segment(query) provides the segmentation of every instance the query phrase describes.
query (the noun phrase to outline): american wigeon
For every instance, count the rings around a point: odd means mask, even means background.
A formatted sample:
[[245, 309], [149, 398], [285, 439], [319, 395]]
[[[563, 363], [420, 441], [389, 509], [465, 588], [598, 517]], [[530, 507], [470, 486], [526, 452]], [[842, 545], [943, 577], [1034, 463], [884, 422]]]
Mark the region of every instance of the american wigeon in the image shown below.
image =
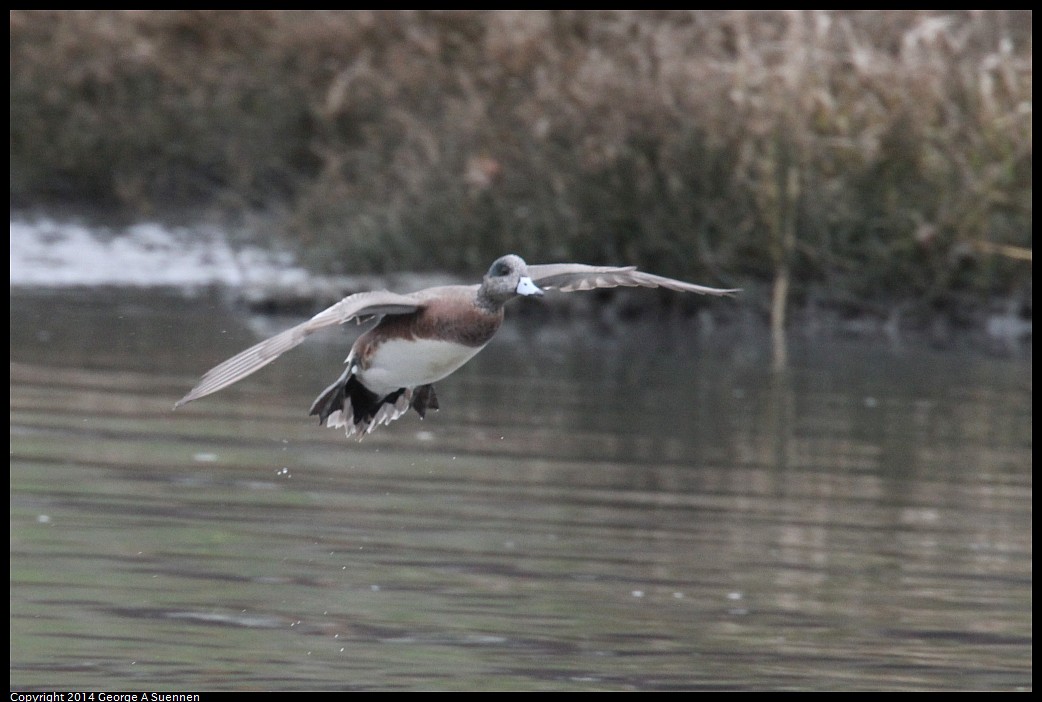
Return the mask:
[[303, 323], [259, 343], [211, 369], [189, 393], [175, 404], [175, 408], [220, 390], [264, 367], [320, 329], [354, 320], [359, 322], [378, 316], [379, 321], [355, 341], [346, 360], [347, 370], [313, 402], [310, 411], [327, 427], [346, 427], [347, 437], [357, 433], [360, 439], [380, 424], [390, 423], [412, 408], [423, 418], [428, 410], [439, 408], [432, 383], [447, 377], [478, 353], [493, 337], [504, 319], [504, 304], [518, 296], [542, 296], [544, 288], [569, 291], [626, 286], [657, 287], [709, 295], [728, 295], [739, 290], [710, 288], [639, 271], [634, 267], [599, 267], [580, 264], [527, 265], [518, 255], [507, 255], [495, 260], [479, 285], [440, 286], [405, 294], [382, 291], [361, 292], [347, 297]]

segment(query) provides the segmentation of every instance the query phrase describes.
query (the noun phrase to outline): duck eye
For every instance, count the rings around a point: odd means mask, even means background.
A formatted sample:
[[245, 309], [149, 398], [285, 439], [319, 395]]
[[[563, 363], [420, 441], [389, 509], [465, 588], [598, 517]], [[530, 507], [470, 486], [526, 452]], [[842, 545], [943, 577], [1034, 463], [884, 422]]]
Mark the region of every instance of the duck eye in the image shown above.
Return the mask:
[[498, 262], [494, 265], [491, 273], [493, 277], [499, 277], [504, 276], [509, 274], [509, 267], [506, 263]]

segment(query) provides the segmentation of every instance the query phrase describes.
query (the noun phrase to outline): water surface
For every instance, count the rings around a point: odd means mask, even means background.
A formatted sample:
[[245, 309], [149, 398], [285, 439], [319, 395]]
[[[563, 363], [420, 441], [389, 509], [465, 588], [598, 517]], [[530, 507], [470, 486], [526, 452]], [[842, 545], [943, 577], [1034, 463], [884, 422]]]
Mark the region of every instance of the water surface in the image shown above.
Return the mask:
[[794, 343], [789, 372], [772, 375], [764, 342], [755, 332], [628, 321], [628, 337], [594, 327], [578, 333], [517, 316], [479, 357], [437, 388], [443, 409], [422, 421], [412, 414], [357, 443], [305, 416], [310, 401], [338, 372], [355, 329], [325, 334], [238, 385], [173, 413], [172, 406], [208, 367], [297, 319], [249, 318], [215, 294], [190, 298], [154, 291], [11, 291], [11, 689], [184, 689], [569, 690], [768, 689], [827, 690], [1030, 689], [1032, 685], [1031, 362], [833, 339]]

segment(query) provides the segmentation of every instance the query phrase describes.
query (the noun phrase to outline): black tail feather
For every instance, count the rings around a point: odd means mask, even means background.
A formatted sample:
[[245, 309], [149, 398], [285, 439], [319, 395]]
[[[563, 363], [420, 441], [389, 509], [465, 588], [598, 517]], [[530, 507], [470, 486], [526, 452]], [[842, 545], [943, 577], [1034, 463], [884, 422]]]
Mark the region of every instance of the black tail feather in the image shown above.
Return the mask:
[[[337, 411], [342, 411], [344, 415], [353, 417], [355, 424], [370, 422], [382, 404], [388, 401], [394, 402], [403, 390], [398, 391], [383, 399], [361, 384], [353, 374], [347, 371], [316, 398], [309, 411], [309, 416], [319, 415], [320, 425], [325, 426], [330, 415]], [[347, 402], [350, 401], [351, 412], [348, 412]]]
[[[407, 389], [401, 388], [385, 396], [381, 397], [367, 388], [351, 372], [346, 372], [319, 395], [313, 403], [309, 411], [309, 416], [318, 415], [320, 425], [325, 426], [330, 415], [337, 411], [342, 411], [346, 417], [351, 416], [352, 424], [366, 426], [375, 418], [380, 408], [385, 404], [394, 404]], [[423, 419], [428, 409], [439, 409], [438, 401], [432, 385], [425, 385], [416, 388], [410, 405]], [[350, 402], [350, 412], [348, 412], [348, 402]]]
[[350, 376], [349, 372], [345, 372], [316, 398], [309, 411], [309, 416], [319, 415], [320, 425], [325, 426], [329, 416], [337, 410], [344, 410], [346, 403], [346, 385]]

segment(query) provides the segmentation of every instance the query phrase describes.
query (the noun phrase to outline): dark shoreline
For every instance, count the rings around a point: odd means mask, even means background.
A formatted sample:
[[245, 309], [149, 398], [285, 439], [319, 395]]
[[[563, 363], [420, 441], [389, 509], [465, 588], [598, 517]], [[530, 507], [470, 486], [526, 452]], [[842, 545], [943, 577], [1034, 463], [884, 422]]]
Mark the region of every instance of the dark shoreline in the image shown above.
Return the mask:
[[[856, 338], [898, 345], [909, 345], [943, 349], [972, 349], [995, 356], [1030, 356], [1032, 347], [1032, 325], [1030, 303], [1010, 299], [984, 301], [956, 310], [936, 310], [928, 313], [915, 309], [913, 301], [897, 302], [890, 306], [839, 306], [825, 302], [806, 304], [792, 303], [786, 328], [788, 336], [811, 339]], [[660, 322], [693, 323], [703, 328], [744, 327], [769, 335], [769, 304], [766, 289], [745, 290], [733, 298], [712, 299], [657, 290], [619, 288], [582, 293], [552, 293], [553, 297], [538, 304], [513, 305], [511, 315], [542, 322], [576, 326], [576, 334], [599, 330], [608, 335], [622, 323], [631, 323], [652, 318]], [[232, 300], [253, 313], [307, 317], [353, 293], [374, 289], [408, 292], [436, 285], [475, 283], [477, 279], [445, 274], [400, 273], [391, 275], [331, 276], [316, 275], [301, 285], [252, 284], [230, 291]]]
[[[383, 274], [330, 275], [303, 268], [290, 255], [270, 246], [252, 228], [232, 229], [203, 217], [193, 225], [182, 216], [158, 225], [171, 236], [147, 253], [151, 263], [142, 270], [143, 280], [137, 286], [116, 280], [110, 282], [48, 285], [46, 271], [28, 283], [12, 274], [12, 292], [50, 289], [58, 297], [70, 290], [152, 288], [164, 288], [194, 297], [208, 295], [253, 314], [306, 318], [352, 293], [375, 289], [408, 292], [437, 285], [477, 283], [484, 270], [477, 266], [465, 274], [424, 272], [399, 272]], [[831, 339], [862, 339], [867, 342], [946, 349], [964, 349], [1004, 357], [1029, 357], [1032, 349], [1032, 306], [1029, 287], [1006, 297], [963, 294], [955, 303], [950, 295], [942, 305], [911, 298], [841, 300], [822, 289], [812, 299], [806, 290], [788, 296], [785, 326], [787, 338], [826, 342]], [[512, 304], [511, 316], [574, 329], [574, 333], [610, 336], [645, 319], [691, 326], [697, 330], [745, 329], [770, 341], [771, 287], [767, 284], [746, 278], [744, 290], [733, 298], [710, 298], [642, 288], [619, 288], [572, 294], [554, 292], [538, 304]], [[88, 237], [104, 243], [138, 234], [102, 215], [56, 219], [40, 208], [10, 215], [12, 223], [46, 222], [47, 232], [29, 243], [31, 266], [54, 256], [51, 244], [61, 239], [65, 222], [87, 232]], [[249, 271], [236, 282], [220, 281], [205, 282], [150, 280], [147, 273], [157, 265], [167, 270], [171, 264], [184, 270], [208, 258], [206, 243], [233, 260], [215, 263]], [[75, 266], [102, 264], [95, 249], [82, 254], [77, 249], [63, 254]], [[698, 277], [691, 281], [719, 287], [728, 284], [715, 278]], [[137, 252], [157, 244], [146, 237], [134, 243]], [[198, 243], [202, 248], [191, 257], [184, 256], [185, 247]], [[180, 258], [172, 263], [163, 252], [172, 245]], [[524, 249], [516, 252], [540, 263], [549, 262]], [[56, 261], [55, 276], [60, 279], [62, 260]], [[587, 263], [624, 264], [631, 261], [596, 261]], [[269, 258], [258, 269], [258, 256]], [[642, 269], [663, 273], [643, 265]]]

